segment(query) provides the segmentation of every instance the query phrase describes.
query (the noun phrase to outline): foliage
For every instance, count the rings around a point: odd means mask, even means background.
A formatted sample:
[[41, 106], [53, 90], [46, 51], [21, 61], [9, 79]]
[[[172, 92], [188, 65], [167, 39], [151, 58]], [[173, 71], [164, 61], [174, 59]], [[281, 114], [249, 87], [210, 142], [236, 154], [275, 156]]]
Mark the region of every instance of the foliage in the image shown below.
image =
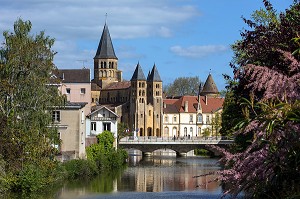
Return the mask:
[[195, 155], [204, 156], [210, 156], [210, 152], [208, 150], [204, 149], [200, 149], [202, 148], [198, 149], [195, 149], [194, 152]]
[[174, 82], [169, 84], [164, 87], [164, 92], [166, 95], [167, 96], [178, 96], [189, 95], [193, 96], [198, 95], [199, 90], [200, 80], [198, 76], [194, 76], [196, 77], [179, 77], [174, 80]]
[[[299, 134], [300, 130], [300, 56], [292, 53], [300, 47], [292, 39], [297, 37], [300, 25], [300, 1], [294, 1], [294, 3], [286, 12], [279, 15], [278, 20], [270, 20], [264, 23], [249, 20], [245, 20], [252, 30], [247, 30], [242, 33], [243, 40], [237, 42], [234, 47], [235, 53], [235, 65], [232, 64], [238, 84], [231, 87], [234, 97], [238, 102], [243, 115], [242, 119], [236, 124], [234, 136], [239, 136], [240, 139], [249, 140], [248, 145], [232, 153], [217, 147], [225, 155], [221, 160], [224, 164], [225, 170], [221, 171], [218, 179], [224, 183], [225, 187], [225, 193], [231, 193], [234, 197], [244, 190], [249, 198], [294, 198], [299, 197], [300, 191], [300, 175], [299, 171], [300, 163], [300, 138]], [[273, 8], [269, 1], [264, 0], [265, 7], [267, 11], [273, 12]], [[239, 114], [233, 115], [238, 117]]]
[[90, 178], [95, 175], [98, 174], [98, 170], [96, 165], [95, 162], [88, 160], [79, 159], [76, 159], [68, 161], [64, 163], [63, 164], [63, 165], [66, 170], [68, 179], [75, 179]]
[[203, 129], [203, 137], [207, 138], [207, 137], [211, 135], [211, 129], [207, 127], [208, 128]]
[[118, 144], [119, 142], [122, 138], [123, 138], [127, 136], [129, 136], [133, 133], [132, 132], [128, 132], [129, 128], [127, 124], [125, 123], [118, 123]]
[[46, 185], [48, 181], [55, 178], [50, 172], [44, 172], [46, 168], [54, 167], [56, 164], [53, 159], [55, 151], [52, 146], [53, 142], [58, 140], [56, 129], [48, 127], [51, 122], [51, 114], [50, 107], [58, 106], [61, 100], [58, 94], [56, 87], [48, 86], [51, 78], [51, 73], [55, 68], [53, 62], [53, 58], [55, 54], [51, 49], [54, 43], [54, 39], [46, 36], [44, 32], [34, 35], [30, 34], [32, 25], [30, 21], [25, 21], [18, 19], [14, 24], [14, 32], [4, 31], [4, 41], [0, 48], [0, 148], [0, 152], [7, 166], [4, 171], [10, 175], [8, 182], [16, 182], [13, 186], [22, 191], [30, 191], [39, 189], [41, 186]]
[[125, 150], [121, 149], [116, 150], [113, 146], [114, 138], [112, 133], [108, 131], [103, 132], [97, 136], [98, 140], [98, 143], [90, 146], [86, 148], [87, 154], [87, 159], [93, 161], [97, 166], [99, 170], [110, 169], [119, 168], [124, 164], [127, 157], [127, 153]]

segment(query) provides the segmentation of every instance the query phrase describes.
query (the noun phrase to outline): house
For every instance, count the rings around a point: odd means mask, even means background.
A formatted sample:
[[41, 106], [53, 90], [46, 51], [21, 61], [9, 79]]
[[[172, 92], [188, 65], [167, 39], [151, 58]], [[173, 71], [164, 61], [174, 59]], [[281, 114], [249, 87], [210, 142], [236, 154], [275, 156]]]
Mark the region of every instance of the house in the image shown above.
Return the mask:
[[[86, 130], [87, 134], [86, 136], [87, 140], [86, 145], [87, 146], [97, 142], [96, 136], [100, 134], [104, 131], [108, 131], [112, 132], [115, 138], [117, 138], [117, 128], [118, 124], [117, 119], [119, 116], [105, 106], [101, 106], [96, 110], [87, 115], [86, 120]], [[116, 146], [116, 141], [114, 144], [115, 148]]]
[[90, 73], [90, 69], [84, 68], [82, 69], [60, 69], [53, 72], [57, 79], [60, 83], [58, 87], [58, 88], [62, 95], [66, 95], [67, 101], [72, 102], [86, 102], [87, 104], [84, 111], [85, 115], [89, 114], [90, 113], [91, 105], [91, 90]]
[[86, 128], [86, 124], [84, 111], [87, 104], [86, 102], [67, 102], [64, 107], [52, 111], [52, 118], [54, 126], [58, 129], [59, 137], [61, 141], [60, 145], [58, 147], [60, 154], [57, 158], [61, 161], [66, 161], [66, 160], [82, 158], [86, 158], [85, 146]]

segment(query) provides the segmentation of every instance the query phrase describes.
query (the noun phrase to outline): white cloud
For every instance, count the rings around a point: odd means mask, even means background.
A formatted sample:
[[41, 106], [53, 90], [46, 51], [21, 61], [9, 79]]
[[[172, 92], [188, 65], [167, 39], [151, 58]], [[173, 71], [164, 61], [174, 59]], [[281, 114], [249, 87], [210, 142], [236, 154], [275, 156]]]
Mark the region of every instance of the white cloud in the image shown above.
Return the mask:
[[[0, 0], [0, 12], [2, 17], [0, 23], [0, 33], [1, 33], [5, 30], [13, 31], [13, 23], [19, 18], [32, 21], [32, 33], [37, 33], [42, 30], [52, 38], [55, 38], [55, 44], [53, 49], [59, 53], [55, 57], [55, 64], [60, 68], [72, 68], [81, 67], [82, 64], [76, 60], [82, 60], [89, 59], [86, 65], [93, 66], [92, 60], [100, 38], [106, 18], [104, 13], [108, 13], [107, 21], [111, 35], [113, 40], [122, 39], [133, 39], [151, 37], [171, 37], [173, 32], [176, 32], [176, 28], [194, 17], [199, 15], [199, 9], [195, 6], [189, 6], [178, 4], [173, 0], [154, 1], [142, 0], [118, 0], [110, 1], [88, 0], [83, 1], [77, 0], [21, 0]], [[127, 58], [138, 58], [146, 56], [133, 50], [131, 51], [122, 51], [116, 56]], [[81, 46], [82, 43], [94, 43], [93, 47], [86, 45]], [[0, 34], [0, 42], [4, 37]]]
[[186, 57], [195, 58], [199, 58], [208, 56], [212, 54], [221, 53], [227, 51], [229, 48], [227, 46], [221, 45], [206, 45], [202, 46], [192, 46], [188, 47], [176, 46], [172, 46], [170, 49], [170, 51], [179, 56]]

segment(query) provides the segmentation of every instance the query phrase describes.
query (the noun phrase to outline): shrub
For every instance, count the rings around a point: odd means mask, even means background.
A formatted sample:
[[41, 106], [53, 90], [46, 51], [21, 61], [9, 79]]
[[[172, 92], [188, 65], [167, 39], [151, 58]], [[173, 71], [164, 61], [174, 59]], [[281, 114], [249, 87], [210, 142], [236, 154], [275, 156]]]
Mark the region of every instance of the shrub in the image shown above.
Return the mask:
[[88, 160], [79, 159], [76, 159], [63, 163], [64, 168], [66, 169], [67, 174], [67, 178], [69, 179], [88, 178], [89, 178], [97, 174], [98, 172], [95, 162]]

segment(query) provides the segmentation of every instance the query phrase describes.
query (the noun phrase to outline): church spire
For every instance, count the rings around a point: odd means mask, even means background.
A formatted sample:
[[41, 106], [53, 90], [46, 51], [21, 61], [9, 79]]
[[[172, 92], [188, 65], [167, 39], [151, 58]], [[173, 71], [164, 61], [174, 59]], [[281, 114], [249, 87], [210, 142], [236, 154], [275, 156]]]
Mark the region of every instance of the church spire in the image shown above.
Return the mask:
[[162, 81], [159, 74], [155, 64], [154, 65], [150, 74], [148, 75], [147, 80], [148, 81], [162, 82]]
[[141, 67], [139, 63], [138, 61], [138, 63], [135, 70], [133, 75], [130, 81], [145, 80], [146, 80], [145, 76]]
[[112, 42], [108, 28], [107, 24], [105, 23], [102, 34], [98, 47], [96, 54], [94, 58], [95, 59], [118, 59], [115, 54]]

